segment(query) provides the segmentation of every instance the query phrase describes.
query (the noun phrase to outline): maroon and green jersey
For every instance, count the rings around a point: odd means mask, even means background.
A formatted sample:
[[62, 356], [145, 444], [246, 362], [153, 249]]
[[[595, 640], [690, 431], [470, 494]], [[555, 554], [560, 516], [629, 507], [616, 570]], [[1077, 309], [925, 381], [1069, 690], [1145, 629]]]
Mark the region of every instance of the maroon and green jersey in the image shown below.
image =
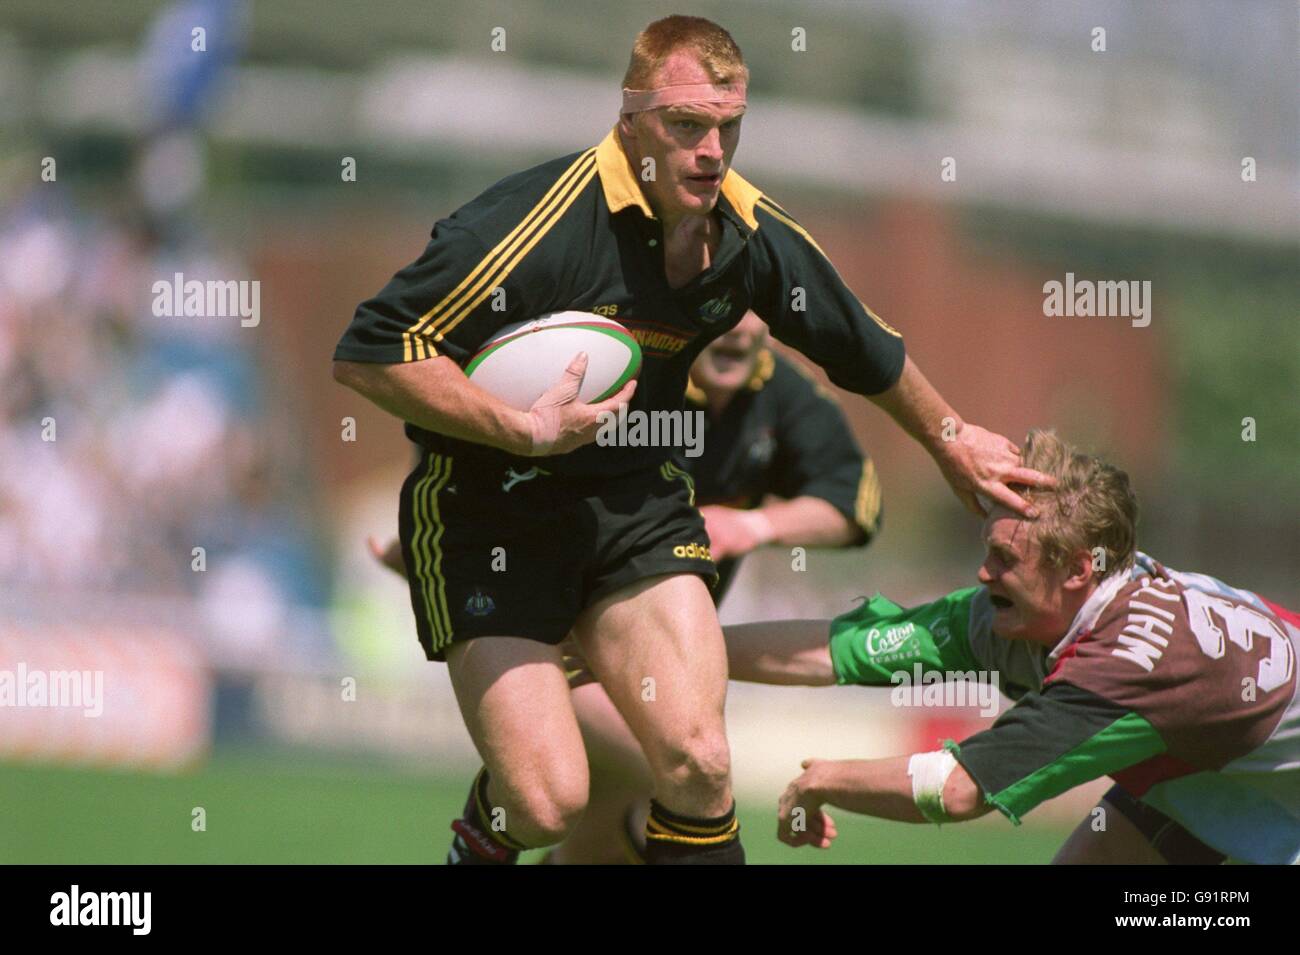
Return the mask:
[[1014, 822], [1038, 804], [1084, 782], [1104, 775], [1183, 825], [1204, 842], [1231, 857], [1252, 862], [1289, 863], [1300, 860], [1300, 712], [1295, 661], [1300, 645], [1300, 618], [1256, 595], [1201, 574], [1178, 573], [1140, 553], [1133, 569], [1106, 579], [1085, 604], [1055, 648], [1003, 640], [992, 633], [992, 607], [985, 587], [957, 591], [933, 603], [905, 610], [879, 596], [831, 624], [830, 648], [839, 682], [886, 686], [918, 665], [924, 671], [997, 673], [1004, 692], [1017, 701], [992, 727], [948, 748], [981, 787], [986, 799]]

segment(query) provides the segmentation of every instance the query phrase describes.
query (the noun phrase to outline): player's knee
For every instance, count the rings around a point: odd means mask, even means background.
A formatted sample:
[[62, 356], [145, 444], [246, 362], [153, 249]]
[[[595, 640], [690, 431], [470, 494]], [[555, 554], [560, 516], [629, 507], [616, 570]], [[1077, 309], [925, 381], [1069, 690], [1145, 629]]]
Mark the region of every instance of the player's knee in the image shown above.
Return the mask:
[[672, 747], [667, 756], [667, 773], [670, 783], [679, 787], [704, 792], [710, 792], [725, 789], [730, 780], [730, 751], [725, 735], [722, 731], [710, 732], [702, 731], [691, 735]]
[[564, 839], [581, 818], [587, 802], [587, 789], [585, 781], [560, 781], [531, 790], [523, 799], [518, 811], [520, 818], [508, 823], [508, 829], [516, 838], [530, 846], [544, 846], [556, 844]]

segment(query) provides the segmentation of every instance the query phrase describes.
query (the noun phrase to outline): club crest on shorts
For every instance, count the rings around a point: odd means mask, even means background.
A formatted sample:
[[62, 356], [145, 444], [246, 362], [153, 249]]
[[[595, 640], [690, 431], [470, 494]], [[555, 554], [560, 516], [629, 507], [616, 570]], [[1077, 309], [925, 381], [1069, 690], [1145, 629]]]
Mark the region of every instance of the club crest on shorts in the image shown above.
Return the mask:
[[482, 617], [489, 615], [496, 609], [495, 601], [480, 588], [476, 588], [474, 592], [468, 599], [465, 605], [465, 612], [471, 616]]

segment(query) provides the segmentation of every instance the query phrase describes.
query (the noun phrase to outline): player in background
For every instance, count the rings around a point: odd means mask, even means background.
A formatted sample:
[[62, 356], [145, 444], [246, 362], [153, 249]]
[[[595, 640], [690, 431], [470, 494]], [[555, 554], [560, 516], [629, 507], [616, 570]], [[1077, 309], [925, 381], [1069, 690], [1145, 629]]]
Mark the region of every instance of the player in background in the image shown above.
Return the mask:
[[720, 605], [744, 555], [764, 545], [840, 548], [866, 545], [879, 529], [882, 493], [873, 463], [864, 455], [833, 395], [797, 364], [780, 356], [769, 347], [767, 328], [752, 310], [734, 328], [710, 344], [693, 364], [686, 396], [688, 411], [704, 411], [705, 426], [702, 453], [695, 458], [680, 454], [675, 461], [694, 479], [696, 502], [706, 523], [719, 581], [712, 594]]
[[[1008, 485], [1047, 480], [1022, 466], [1014, 443], [962, 420], [907, 357], [900, 335], [862, 305], [803, 227], [733, 169], [749, 74], [736, 43], [722, 27], [697, 17], [669, 17], [647, 26], [634, 43], [617, 124], [599, 145], [506, 178], [435, 226], [425, 253], [358, 309], [335, 352], [334, 378], [407, 423], [407, 433], [425, 452], [400, 493], [399, 528], [419, 637], [429, 660], [446, 662], [467, 729], [486, 765], [473, 783], [447, 859], [454, 864], [512, 864], [521, 849], [559, 843], [582, 814], [588, 795], [588, 768], [558, 645], [570, 632], [649, 759], [655, 790], [647, 825], [648, 855], [653, 863], [742, 864], [723, 714], [727, 676], [726, 648], [707, 585], [716, 572], [703, 547], [704, 525], [664, 448], [595, 445], [603, 413], [628, 402], [633, 412], [679, 414], [691, 364], [703, 348], [753, 309], [782, 341], [809, 357], [840, 387], [868, 397], [927, 449], [961, 500], [981, 514], [980, 496], [1027, 512], [1033, 509]], [[568, 309], [601, 312], [667, 343], [656, 355], [645, 350], [641, 376], [608, 402], [591, 405], [575, 400], [586, 365], [582, 355], [529, 412], [516, 411], [468, 381], [462, 370], [480, 345], [506, 324]], [[647, 673], [674, 691], [646, 707], [640, 689]], [[493, 570], [497, 548], [508, 555], [508, 571]]]
[[726, 628], [733, 679], [800, 685], [850, 684], [893, 687], [900, 672], [913, 681], [916, 666], [952, 678], [972, 672], [998, 672], [1003, 691], [1016, 702], [991, 728], [931, 752], [870, 760], [807, 760], [779, 802], [779, 838], [793, 846], [829, 847], [837, 832], [826, 806], [904, 822], [958, 823], [997, 809], [1015, 823], [1035, 806], [1089, 780], [1109, 775], [1116, 783], [1055, 855], [1058, 863], [1293, 863], [1300, 859], [1300, 713], [1295, 662], [1300, 645], [1300, 617], [1258, 595], [1201, 574], [1175, 572], [1135, 549], [1136, 501], [1125, 472], [1063, 444], [1052, 432], [1031, 432], [1025, 444], [1025, 465], [1057, 478], [1054, 491], [1026, 491], [1042, 515], [1034, 522], [996, 506], [983, 524], [987, 553], [975, 586], [907, 610], [879, 595], [836, 620], [749, 624]]

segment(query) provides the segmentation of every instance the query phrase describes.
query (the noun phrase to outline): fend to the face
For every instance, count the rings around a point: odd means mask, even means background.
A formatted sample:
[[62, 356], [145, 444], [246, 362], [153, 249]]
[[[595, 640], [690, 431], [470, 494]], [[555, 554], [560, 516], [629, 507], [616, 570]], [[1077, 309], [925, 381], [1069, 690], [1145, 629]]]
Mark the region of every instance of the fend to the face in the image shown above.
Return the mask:
[[[626, 151], [650, 205], [662, 219], [674, 220], [689, 215], [703, 215], [712, 211], [739, 142], [741, 121], [745, 108], [743, 104], [702, 103], [668, 106], [620, 116], [620, 131]], [[689, 51], [671, 53], [655, 76], [654, 87], [712, 83], [710, 75]]]
[[706, 346], [692, 366], [691, 377], [693, 382], [707, 393], [733, 393], [746, 385], [755, 371], [759, 356], [768, 340], [768, 326], [753, 312], [749, 310], [737, 325]]
[[1010, 640], [1021, 640], [1052, 646], [1063, 638], [1091, 588], [1092, 581], [1090, 555], [1084, 551], [1061, 568], [1043, 564], [1041, 547], [1032, 529], [1033, 523], [1000, 506], [994, 506], [982, 526], [986, 555], [978, 571], [978, 580], [988, 589], [994, 610], [993, 631], [996, 636]]

